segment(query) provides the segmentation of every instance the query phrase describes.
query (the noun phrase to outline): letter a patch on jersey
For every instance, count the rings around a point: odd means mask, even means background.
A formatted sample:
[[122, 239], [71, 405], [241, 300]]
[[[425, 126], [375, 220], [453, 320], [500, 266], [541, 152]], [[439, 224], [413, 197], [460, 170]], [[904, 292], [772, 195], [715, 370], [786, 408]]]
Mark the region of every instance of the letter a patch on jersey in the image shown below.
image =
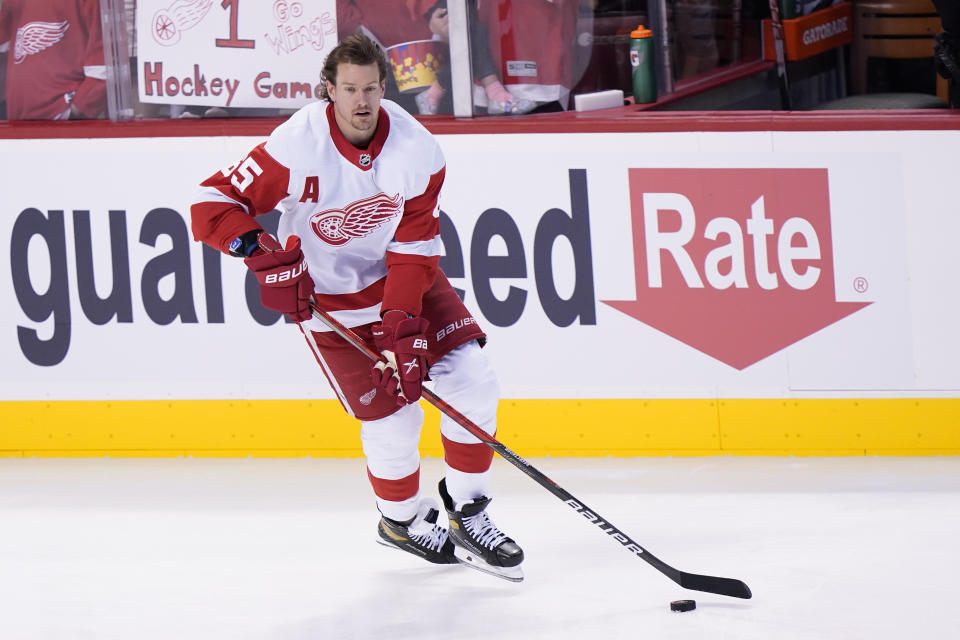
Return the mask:
[[309, 176], [305, 179], [304, 190], [299, 202], [310, 202], [317, 203], [319, 198], [319, 176]]

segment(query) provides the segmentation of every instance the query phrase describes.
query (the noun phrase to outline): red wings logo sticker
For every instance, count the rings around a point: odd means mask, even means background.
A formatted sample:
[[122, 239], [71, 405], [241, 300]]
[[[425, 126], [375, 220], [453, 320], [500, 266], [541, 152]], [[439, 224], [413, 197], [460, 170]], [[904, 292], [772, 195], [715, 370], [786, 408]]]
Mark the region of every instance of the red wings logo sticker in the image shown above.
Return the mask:
[[319, 212], [311, 217], [310, 224], [315, 234], [323, 241], [336, 246], [344, 244], [352, 239], [366, 236], [400, 213], [403, 199], [399, 194], [392, 197], [382, 193], [349, 204], [343, 209], [332, 209]]
[[207, 14], [213, 5], [213, 0], [176, 0], [168, 8], [157, 10], [152, 19], [152, 29], [154, 40], [162, 46], [171, 46], [179, 42], [182, 32], [190, 29], [197, 25]]
[[65, 20], [59, 23], [37, 21], [28, 23], [18, 28], [14, 48], [14, 64], [19, 64], [29, 55], [36, 54], [61, 41], [69, 27], [69, 22]]

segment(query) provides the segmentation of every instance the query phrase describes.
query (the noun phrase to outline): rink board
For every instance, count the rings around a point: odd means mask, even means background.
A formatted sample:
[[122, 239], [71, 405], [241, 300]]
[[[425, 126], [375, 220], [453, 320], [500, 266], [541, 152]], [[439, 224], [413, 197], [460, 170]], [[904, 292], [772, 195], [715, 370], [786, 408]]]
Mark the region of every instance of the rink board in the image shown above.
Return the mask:
[[[863, 455], [960, 455], [960, 401], [955, 399], [721, 400], [686, 399], [682, 400], [503, 400], [498, 413], [498, 439], [521, 456], [644, 456], [765, 455], [838, 456]], [[358, 423], [346, 415], [336, 401], [236, 401], [6, 402], [0, 405], [5, 424], [12, 426], [0, 432], [0, 456], [73, 457], [187, 457], [361, 457]], [[424, 456], [441, 457], [438, 411], [429, 407], [419, 449]]]
[[[960, 270], [960, 214], [948, 192], [959, 131], [748, 131], [439, 135], [449, 166], [443, 200], [444, 268], [491, 339], [486, 350], [501, 380], [500, 438], [522, 455], [748, 455], [955, 454], [960, 452], [960, 301], [954, 277]], [[0, 450], [6, 455], [276, 455], [359, 456], [358, 426], [342, 413], [297, 330], [262, 314], [241, 263], [205, 251], [189, 237], [189, 205], [199, 180], [239, 159], [263, 137], [202, 137], [0, 140], [2, 211], [0, 233], [11, 258], [0, 262], [0, 339], [5, 362], [0, 375]], [[424, 455], [439, 455], [436, 415], [432, 411], [422, 442]], [[258, 359], [244, 357], [255, 344]]]

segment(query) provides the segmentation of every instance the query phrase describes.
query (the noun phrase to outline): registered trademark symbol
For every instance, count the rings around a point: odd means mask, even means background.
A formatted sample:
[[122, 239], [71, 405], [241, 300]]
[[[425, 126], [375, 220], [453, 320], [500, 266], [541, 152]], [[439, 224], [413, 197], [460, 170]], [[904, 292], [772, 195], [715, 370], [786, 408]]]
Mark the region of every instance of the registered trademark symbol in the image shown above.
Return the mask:
[[855, 290], [860, 293], [863, 293], [867, 291], [869, 287], [869, 284], [866, 278], [862, 277], [858, 277], [854, 279], [853, 284]]

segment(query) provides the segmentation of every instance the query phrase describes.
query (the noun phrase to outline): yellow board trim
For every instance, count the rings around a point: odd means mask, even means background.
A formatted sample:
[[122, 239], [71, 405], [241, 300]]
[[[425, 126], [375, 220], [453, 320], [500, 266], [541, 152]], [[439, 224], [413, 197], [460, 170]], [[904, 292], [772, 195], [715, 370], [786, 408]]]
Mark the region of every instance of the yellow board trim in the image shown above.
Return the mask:
[[[498, 416], [498, 439], [520, 456], [598, 457], [743, 455], [747, 456], [960, 455], [960, 398], [886, 398], [882, 399], [799, 399], [501, 400]], [[0, 457], [178, 457], [361, 457], [358, 422], [346, 415], [336, 400], [179, 401], [0, 401]], [[421, 440], [422, 455], [440, 457], [439, 412], [426, 405], [427, 417]]]

